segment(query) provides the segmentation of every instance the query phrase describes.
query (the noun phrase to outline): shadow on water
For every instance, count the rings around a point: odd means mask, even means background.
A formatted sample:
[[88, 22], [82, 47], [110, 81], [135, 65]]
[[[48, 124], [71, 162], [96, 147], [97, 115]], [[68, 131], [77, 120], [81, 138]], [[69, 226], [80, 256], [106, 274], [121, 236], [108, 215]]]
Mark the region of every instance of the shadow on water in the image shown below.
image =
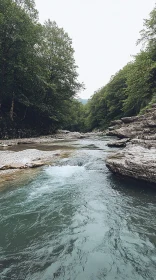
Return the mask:
[[132, 195], [136, 194], [136, 195], [141, 193], [145, 194], [149, 195], [147, 194], [153, 195], [154, 200], [155, 199], [156, 191], [156, 185], [151, 183], [140, 180], [132, 179], [134, 178], [125, 177], [118, 175], [116, 175], [111, 173], [109, 174], [110, 178], [109, 179], [112, 183], [112, 188], [114, 189], [118, 188], [118, 190], [125, 192], [125, 195], [132, 193]]

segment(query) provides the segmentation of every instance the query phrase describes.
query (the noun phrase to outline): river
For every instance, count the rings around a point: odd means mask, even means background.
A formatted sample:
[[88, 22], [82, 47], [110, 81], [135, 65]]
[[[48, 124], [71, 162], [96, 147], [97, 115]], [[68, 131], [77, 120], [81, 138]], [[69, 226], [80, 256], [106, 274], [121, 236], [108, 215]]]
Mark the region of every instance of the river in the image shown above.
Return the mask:
[[142, 183], [131, 180], [124, 180], [111, 174], [105, 165], [105, 157], [114, 150], [106, 146], [108, 138], [104, 137], [95, 137], [91, 139], [82, 139], [61, 144], [69, 147], [73, 148], [70, 157], [60, 159], [53, 165], [38, 169], [37, 173], [22, 179], [6, 183], [0, 190], [0, 280], [6, 280], [112, 280], [156, 280], [156, 191]]

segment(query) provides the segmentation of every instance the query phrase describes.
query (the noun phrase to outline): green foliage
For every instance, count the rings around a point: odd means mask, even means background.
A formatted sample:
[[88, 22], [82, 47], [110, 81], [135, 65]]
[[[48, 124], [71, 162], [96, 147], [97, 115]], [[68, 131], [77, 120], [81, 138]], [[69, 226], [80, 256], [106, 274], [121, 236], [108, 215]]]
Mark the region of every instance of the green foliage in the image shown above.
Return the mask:
[[[156, 7], [151, 13], [149, 19], [144, 21], [144, 29], [140, 32], [141, 36], [137, 43], [143, 43], [143, 50], [133, 58], [133, 62], [129, 63], [112, 77], [107, 85], [97, 91], [88, 102], [84, 105], [74, 98], [76, 93], [84, 86], [78, 82], [77, 68], [74, 58], [74, 51], [71, 40], [67, 33], [54, 22], [47, 20], [42, 26], [38, 21], [38, 13], [35, 7], [34, 0], [0, 0], [0, 105], [0, 137], [4, 136], [6, 131], [20, 131], [20, 135], [23, 130], [31, 131], [35, 134], [44, 134], [52, 132], [59, 128], [63, 128], [75, 131], [90, 131], [94, 129], [103, 129], [107, 128], [111, 120], [141, 113], [153, 103], [156, 102]], [[16, 132], [11, 134], [15, 136]]]
[[15, 122], [11, 126], [26, 128], [28, 127], [36, 130], [40, 133], [45, 133], [49, 131], [54, 131], [60, 126], [68, 112], [68, 102], [82, 86], [77, 80], [78, 76], [77, 69], [74, 58], [74, 51], [72, 47], [72, 42], [68, 35], [63, 29], [58, 27], [56, 23], [49, 20], [43, 25], [38, 23], [38, 14], [33, 0], [0, 0], [0, 66], [0, 112], [1, 122], [5, 122], [10, 126], [9, 122], [7, 121], [9, 116], [11, 122]]
[[137, 55], [134, 62], [131, 66], [131, 70], [127, 73], [127, 98], [124, 103], [123, 110], [124, 112], [128, 112], [128, 114], [138, 114], [141, 109], [146, 106], [151, 101], [153, 94], [152, 86], [151, 73], [153, 66], [153, 62], [150, 56], [149, 52], [143, 52], [143, 51], [138, 55]]
[[74, 98], [71, 99], [71, 100], [67, 102], [68, 107], [68, 111], [64, 120], [62, 123], [62, 128], [72, 131], [84, 131], [85, 127], [84, 122], [84, 105], [76, 99]]
[[140, 40], [138, 40], [138, 43], [143, 43], [144, 49], [139, 54], [135, 56], [132, 62], [128, 64], [121, 70], [113, 76], [108, 84], [104, 87], [96, 92], [89, 101], [86, 107], [86, 128], [90, 130], [97, 128], [103, 129], [108, 127], [111, 120], [117, 119], [125, 116], [129, 116], [138, 114], [144, 112], [144, 108], [150, 107], [152, 103], [156, 102], [156, 8], [150, 13], [150, 18], [144, 21], [144, 29], [140, 32], [141, 36]]

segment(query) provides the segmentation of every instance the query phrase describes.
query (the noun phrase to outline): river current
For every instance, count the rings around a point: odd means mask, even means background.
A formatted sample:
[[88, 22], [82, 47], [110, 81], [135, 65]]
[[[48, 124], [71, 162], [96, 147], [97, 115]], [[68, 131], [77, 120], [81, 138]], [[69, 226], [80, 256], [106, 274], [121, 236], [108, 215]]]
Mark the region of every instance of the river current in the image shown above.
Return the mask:
[[96, 137], [94, 138], [62, 143], [73, 148], [70, 156], [59, 160], [53, 165], [43, 167], [34, 175], [19, 181], [8, 182], [0, 191], [0, 280], [106, 280], [156, 280], [156, 191], [142, 183], [119, 178], [113, 175], [105, 166], [105, 157], [114, 150], [106, 146], [108, 138], [104, 137]]

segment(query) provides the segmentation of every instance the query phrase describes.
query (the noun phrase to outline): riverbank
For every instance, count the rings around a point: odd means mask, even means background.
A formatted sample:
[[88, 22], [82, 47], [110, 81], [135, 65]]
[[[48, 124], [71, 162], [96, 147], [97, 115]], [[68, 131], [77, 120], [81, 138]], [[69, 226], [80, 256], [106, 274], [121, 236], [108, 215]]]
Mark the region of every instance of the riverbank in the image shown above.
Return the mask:
[[120, 150], [112, 155], [108, 156], [106, 163], [107, 167], [114, 173], [133, 178], [145, 181], [156, 184], [156, 104], [153, 104], [152, 108], [147, 110], [144, 115], [132, 117], [128, 117], [112, 122], [113, 127], [112, 125], [109, 129], [107, 135], [111, 136], [115, 136], [119, 138], [119, 140], [107, 144], [111, 147], [124, 147], [124, 149]]
[[18, 172], [23, 169], [34, 168], [39, 167], [45, 165], [51, 164], [59, 158], [67, 156], [74, 151], [71, 147], [65, 146], [61, 147], [61, 143], [64, 141], [73, 141], [79, 139], [88, 138], [97, 135], [102, 135], [101, 132], [94, 133], [90, 133], [82, 134], [78, 132], [72, 132], [59, 130], [58, 133], [52, 135], [33, 138], [14, 139], [8, 140], [0, 140], [0, 181], [8, 180], [12, 180], [12, 175]]
[[31, 138], [25, 138], [7, 139], [1, 139], [0, 142], [0, 148], [2, 147], [6, 147], [18, 145], [23, 144], [37, 144], [42, 143], [46, 144], [54, 142], [57, 140], [70, 140], [81, 139], [94, 136], [97, 135], [104, 135], [104, 132], [93, 132], [87, 133], [71, 132], [67, 130], [58, 130], [58, 132], [54, 134], [50, 135], [37, 137]]

